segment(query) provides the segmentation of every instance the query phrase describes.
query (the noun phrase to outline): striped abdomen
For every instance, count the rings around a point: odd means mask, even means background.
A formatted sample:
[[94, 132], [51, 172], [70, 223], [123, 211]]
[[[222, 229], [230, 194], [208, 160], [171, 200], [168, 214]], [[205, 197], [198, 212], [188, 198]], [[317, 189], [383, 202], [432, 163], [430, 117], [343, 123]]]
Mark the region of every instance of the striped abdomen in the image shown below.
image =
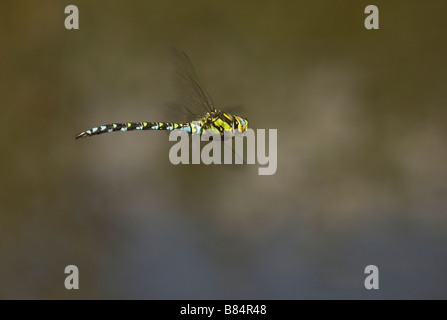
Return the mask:
[[147, 130], [166, 130], [171, 131], [177, 129], [183, 130], [189, 133], [197, 131], [197, 122], [187, 123], [177, 123], [155, 122], [129, 122], [127, 123], [115, 123], [103, 125], [96, 127], [90, 129], [82, 132], [76, 135], [76, 139], [94, 135], [102, 134], [104, 133], [118, 131]]

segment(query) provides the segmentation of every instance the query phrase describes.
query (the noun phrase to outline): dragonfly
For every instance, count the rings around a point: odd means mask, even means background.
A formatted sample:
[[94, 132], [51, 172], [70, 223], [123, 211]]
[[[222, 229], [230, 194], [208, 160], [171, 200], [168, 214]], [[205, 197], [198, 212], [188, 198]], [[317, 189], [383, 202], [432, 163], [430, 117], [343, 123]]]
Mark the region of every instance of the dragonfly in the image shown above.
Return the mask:
[[136, 130], [164, 130], [168, 131], [181, 130], [193, 135], [199, 135], [208, 134], [220, 136], [223, 141], [236, 135], [243, 134], [248, 130], [248, 121], [246, 118], [217, 109], [211, 97], [201, 85], [199, 81], [192, 63], [189, 57], [184, 51], [174, 49], [173, 54], [177, 63], [177, 74], [176, 81], [183, 103], [175, 106], [181, 108], [183, 113], [189, 115], [191, 121], [175, 122], [127, 122], [106, 124], [95, 127], [79, 133], [74, 137], [77, 139], [113, 132], [124, 132]]

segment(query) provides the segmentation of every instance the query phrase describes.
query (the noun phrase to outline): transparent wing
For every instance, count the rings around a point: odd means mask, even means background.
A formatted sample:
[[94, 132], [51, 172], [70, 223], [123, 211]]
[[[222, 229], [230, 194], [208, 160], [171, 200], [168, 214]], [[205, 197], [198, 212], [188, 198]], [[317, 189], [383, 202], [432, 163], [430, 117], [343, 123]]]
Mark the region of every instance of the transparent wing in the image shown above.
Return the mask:
[[[193, 66], [187, 54], [179, 49], [172, 49], [172, 54], [175, 65], [175, 69], [173, 81], [173, 84], [178, 93], [180, 102], [184, 110], [196, 118], [202, 117], [206, 113], [215, 109], [214, 104], [211, 98], [204, 88], [200, 84]], [[190, 119], [191, 121], [196, 119]]]
[[196, 112], [197, 113], [193, 113], [190, 108], [186, 107], [183, 103], [175, 102], [171, 102], [167, 103], [164, 103], [164, 114], [166, 117], [166, 119], [169, 119], [175, 122], [182, 123], [190, 122], [194, 120], [196, 120], [201, 117], [205, 113], [199, 114]]

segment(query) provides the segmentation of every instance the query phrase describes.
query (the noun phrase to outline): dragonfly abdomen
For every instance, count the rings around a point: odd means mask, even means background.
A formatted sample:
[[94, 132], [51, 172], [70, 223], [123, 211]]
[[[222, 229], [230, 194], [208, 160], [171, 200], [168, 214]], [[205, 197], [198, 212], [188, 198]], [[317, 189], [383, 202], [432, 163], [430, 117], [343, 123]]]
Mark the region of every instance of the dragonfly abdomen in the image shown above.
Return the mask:
[[75, 139], [111, 132], [120, 131], [145, 130], [164, 130], [171, 131], [177, 129], [185, 130], [186, 132], [191, 133], [195, 128], [191, 129], [192, 125], [191, 123], [160, 122], [129, 122], [125, 123], [115, 123], [98, 126], [82, 132], [76, 135]]

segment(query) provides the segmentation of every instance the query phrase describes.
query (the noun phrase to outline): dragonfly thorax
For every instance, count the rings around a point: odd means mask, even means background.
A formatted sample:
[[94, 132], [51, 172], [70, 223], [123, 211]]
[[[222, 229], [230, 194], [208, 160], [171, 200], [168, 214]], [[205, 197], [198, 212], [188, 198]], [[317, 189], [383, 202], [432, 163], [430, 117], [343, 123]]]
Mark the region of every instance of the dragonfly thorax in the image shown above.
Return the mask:
[[232, 136], [239, 133], [243, 133], [247, 130], [248, 126], [248, 121], [245, 119], [238, 116], [229, 114], [225, 112], [219, 110], [215, 110], [207, 113], [200, 121], [201, 128], [200, 133], [205, 134], [215, 134], [223, 136], [225, 135]]

